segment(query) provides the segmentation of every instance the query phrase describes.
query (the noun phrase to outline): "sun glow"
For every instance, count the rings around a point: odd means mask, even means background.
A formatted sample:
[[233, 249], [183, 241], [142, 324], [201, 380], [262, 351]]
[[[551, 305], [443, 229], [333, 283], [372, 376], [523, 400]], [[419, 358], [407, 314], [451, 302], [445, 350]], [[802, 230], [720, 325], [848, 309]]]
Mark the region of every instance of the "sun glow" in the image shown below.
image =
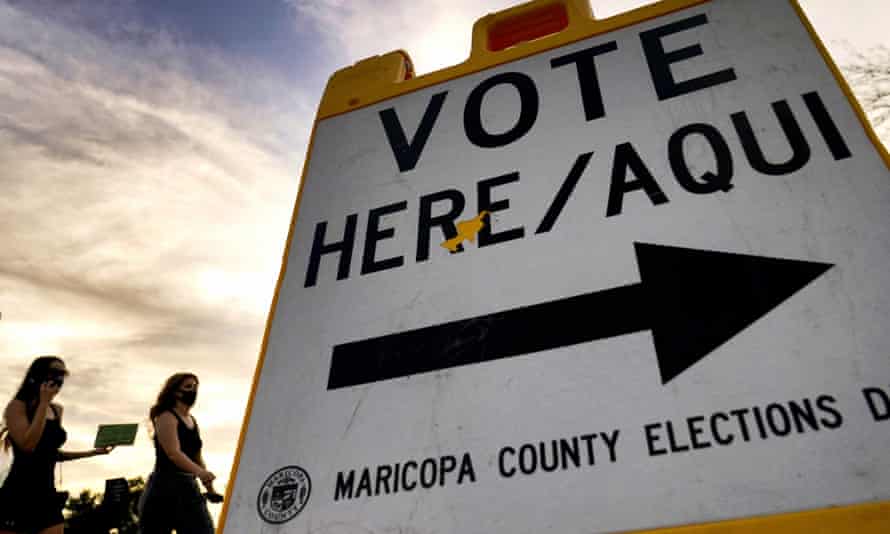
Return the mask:
[[265, 312], [272, 294], [274, 277], [267, 273], [257, 272], [240, 272], [211, 268], [200, 270], [196, 275], [196, 285], [197, 293], [209, 304], [236, 304]]
[[0, 325], [0, 345], [5, 346], [5, 351], [9, 354], [52, 354], [61, 352], [64, 340], [78, 336], [77, 328], [69, 324], [16, 321], [3, 321]]

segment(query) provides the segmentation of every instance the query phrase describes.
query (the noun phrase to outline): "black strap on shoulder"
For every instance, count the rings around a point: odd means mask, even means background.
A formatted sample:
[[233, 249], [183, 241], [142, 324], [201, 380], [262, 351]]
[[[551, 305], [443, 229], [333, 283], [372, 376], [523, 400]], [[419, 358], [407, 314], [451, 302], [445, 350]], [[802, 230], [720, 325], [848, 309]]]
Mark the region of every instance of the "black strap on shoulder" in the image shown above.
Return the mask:
[[184, 426], [186, 430], [191, 431], [196, 431], [198, 427], [197, 419], [193, 416], [191, 416], [193, 424], [193, 428], [190, 429], [186, 423], [179, 414], [174, 411], [176, 410], [170, 409], [169, 411], [176, 417], [180, 424]]
[[176, 413], [174, 409], [172, 409], [172, 408], [167, 411], [171, 413], [172, 413], [179, 423], [184, 424], [184, 422], [180, 416]]

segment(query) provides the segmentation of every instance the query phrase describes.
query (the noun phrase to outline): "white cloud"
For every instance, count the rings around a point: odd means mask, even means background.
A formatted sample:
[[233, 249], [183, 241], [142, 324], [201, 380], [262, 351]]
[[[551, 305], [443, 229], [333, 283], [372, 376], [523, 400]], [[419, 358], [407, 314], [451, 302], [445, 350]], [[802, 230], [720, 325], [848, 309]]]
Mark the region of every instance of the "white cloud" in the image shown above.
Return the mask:
[[[0, 353], [6, 372], [0, 374], [0, 391], [11, 396], [33, 356], [48, 353], [62, 354], [73, 373], [63, 392], [70, 449], [89, 448], [98, 423], [142, 421], [165, 376], [184, 369], [196, 371], [205, 383], [196, 412], [205, 433], [206, 454], [221, 480], [227, 478], [286, 236], [315, 97], [293, 89], [278, 76], [255, 65], [181, 43], [161, 33], [139, 32], [139, 41], [107, 41], [0, 2], [0, 222]], [[155, 457], [144, 434], [138, 445], [107, 457], [64, 465], [64, 485], [72, 489], [86, 486], [101, 489], [105, 477], [147, 475]]]
[[469, 56], [472, 26], [475, 20], [490, 12], [499, 11], [516, 3], [509, 0], [454, 0], [450, 2], [410, 2], [394, 0], [290, 0], [296, 11], [298, 24], [310, 24], [320, 30], [328, 39], [328, 44], [345, 66], [367, 57], [400, 49], [408, 51], [418, 74], [434, 71], [463, 61]]

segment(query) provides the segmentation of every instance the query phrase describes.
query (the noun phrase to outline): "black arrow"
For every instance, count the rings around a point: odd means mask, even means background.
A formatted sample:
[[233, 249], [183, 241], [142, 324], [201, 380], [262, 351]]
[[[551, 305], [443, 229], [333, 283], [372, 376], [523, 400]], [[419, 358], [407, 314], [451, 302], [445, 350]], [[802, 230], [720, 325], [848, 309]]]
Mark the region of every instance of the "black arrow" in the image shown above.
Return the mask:
[[625, 286], [418, 329], [337, 345], [333, 350], [328, 389], [335, 389], [520, 355], [652, 329], [662, 384], [667, 383], [829, 269], [830, 264], [636, 243], [635, 248], [642, 282]]

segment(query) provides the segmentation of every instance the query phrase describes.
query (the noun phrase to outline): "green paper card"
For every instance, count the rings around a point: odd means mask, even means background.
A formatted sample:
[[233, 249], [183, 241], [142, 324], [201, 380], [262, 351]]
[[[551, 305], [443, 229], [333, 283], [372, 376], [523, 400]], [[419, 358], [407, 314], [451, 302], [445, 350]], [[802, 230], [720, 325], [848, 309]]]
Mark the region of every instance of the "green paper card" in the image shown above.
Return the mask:
[[138, 429], [138, 423], [132, 424], [121, 424], [99, 425], [94, 446], [97, 448], [110, 446], [129, 445], [133, 445]]

